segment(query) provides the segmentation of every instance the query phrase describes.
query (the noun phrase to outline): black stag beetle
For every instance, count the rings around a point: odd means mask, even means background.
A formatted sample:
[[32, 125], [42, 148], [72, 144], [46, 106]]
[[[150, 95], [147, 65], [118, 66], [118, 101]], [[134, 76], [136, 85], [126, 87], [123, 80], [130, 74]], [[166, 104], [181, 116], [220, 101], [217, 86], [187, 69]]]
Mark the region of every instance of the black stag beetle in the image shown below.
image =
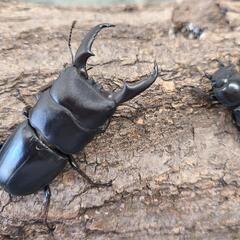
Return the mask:
[[[47, 217], [51, 194], [49, 185], [53, 180], [63, 169], [67, 162], [80, 174], [96, 187], [111, 186], [111, 181], [107, 183], [94, 183], [81, 169], [71, 155], [78, 153], [93, 139], [95, 135], [106, 130], [110, 118], [115, 111], [118, 105], [133, 98], [151, 86], [158, 76], [158, 68], [156, 62], [153, 71], [149, 77], [134, 83], [125, 83], [123, 88], [110, 92], [105, 91], [102, 87], [93, 80], [89, 79], [87, 73], [86, 64], [89, 57], [94, 56], [91, 50], [92, 45], [98, 33], [104, 28], [113, 27], [114, 25], [104, 23], [94, 27], [87, 33], [78, 49], [71, 65], [65, 68], [60, 74], [58, 78], [40, 92], [37, 103], [25, 113], [27, 120], [20, 124], [15, 131], [2, 146], [0, 153], [0, 184], [9, 194], [21, 196], [31, 194], [43, 189], [45, 192], [46, 201], [44, 215], [44, 221], [50, 230], [51, 228], [47, 221]], [[71, 51], [71, 36], [75, 23], [71, 27], [69, 38], [69, 46]]]
[[232, 64], [228, 64], [226, 67], [222, 62], [218, 61], [219, 63], [219, 69], [212, 75], [206, 74], [206, 77], [210, 80], [212, 84], [212, 88], [211, 99], [217, 101], [225, 106], [231, 110], [232, 110], [232, 115], [235, 122], [238, 128], [240, 128], [240, 74], [237, 70], [235, 66]]

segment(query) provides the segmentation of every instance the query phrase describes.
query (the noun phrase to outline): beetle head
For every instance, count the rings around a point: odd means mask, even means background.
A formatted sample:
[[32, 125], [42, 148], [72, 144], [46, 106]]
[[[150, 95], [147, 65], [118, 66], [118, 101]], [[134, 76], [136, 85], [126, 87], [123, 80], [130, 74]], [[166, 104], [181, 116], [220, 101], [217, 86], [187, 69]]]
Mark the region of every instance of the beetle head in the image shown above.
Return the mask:
[[100, 24], [94, 27], [86, 34], [79, 47], [73, 59], [72, 66], [65, 69], [58, 79], [53, 85], [51, 89], [51, 95], [57, 102], [67, 108], [74, 115], [84, 128], [89, 129], [95, 129], [101, 127], [112, 115], [118, 105], [131, 99], [138, 95], [152, 85], [158, 75], [158, 68], [156, 62], [150, 76], [135, 83], [129, 83], [125, 82], [122, 88], [109, 92], [105, 91], [99, 84], [89, 78], [86, 67], [88, 58], [94, 55], [91, 50], [92, 45], [98, 33], [104, 28], [113, 27], [113, 25], [105, 23], [106, 24]]
[[240, 105], [240, 75], [237, 71], [234, 65], [230, 64], [232, 65], [227, 66], [221, 65], [219, 69], [211, 76], [208, 76], [208, 77], [212, 84], [213, 95], [219, 102], [228, 107], [234, 107]]
[[[64, 79], [68, 79], [68, 82], [65, 82], [64, 86], [71, 84], [71, 91], [62, 90], [66, 93], [63, 93], [60, 95], [63, 96], [68, 92], [68, 100], [65, 99], [64, 102], [69, 102], [67, 108], [76, 113], [75, 115], [81, 123], [84, 126], [91, 129], [97, 126], [102, 126], [115, 111], [117, 106], [124, 102], [128, 101], [138, 95], [149, 87], [150, 87], [157, 77], [158, 72], [158, 68], [155, 62], [154, 68], [150, 76], [135, 83], [131, 83], [125, 82], [123, 86], [119, 89], [112, 91], [107, 91], [99, 84], [95, 81], [91, 79], [86, 78], [86, 76], [79, 73], [75, 67], [71, 67], [69, 73], [70, 77], [64, 77]], [[73, 80], [73, 74], [74, 70], [76, 75]]]

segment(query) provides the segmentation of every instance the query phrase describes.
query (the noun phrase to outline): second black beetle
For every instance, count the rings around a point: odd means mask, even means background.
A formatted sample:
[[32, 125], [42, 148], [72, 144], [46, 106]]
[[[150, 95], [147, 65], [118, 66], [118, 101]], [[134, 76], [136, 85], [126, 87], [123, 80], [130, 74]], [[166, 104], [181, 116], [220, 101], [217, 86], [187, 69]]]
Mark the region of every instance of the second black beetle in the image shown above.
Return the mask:
[[87, 74], [86, 65], [88, 58], [94, 55], [91, 51], [91, 47], [98, 32], [104, 28], [114, 26], [110, 24], [100, 24], [91, 29], [86, 35], [77, 51], [74, 59], [72, 65], [64, 69], [58, 78], [51, 85], [47, 87], [40, 93], [38, 101], [36, 105], [27, 112], [27, 120], [20, 124], [15, 131], [3, 145], [0, 151], [0, 184], [8, 193], [21, 196], [34, 193], [42, 189], [45, 190], [47, 199], [45, 219], [47, 215], [47, 211], [50, 199], [50, 192], [49, 185], [52, 181], [63, 169], [67, 162], [91, 183], [99, 186], [104, 185], [111, 186], [111, 182], [106, 184], [96, 183], [92, 182], [78, 166], [71, 155], [80, 152], [94, 137], [97, 134], [107, 127], [107, 123], [115, 111], [118, 105], [133, 98], [138, 95], [150, 86], [156, 80], [158, 73], [156, 62], [152, 73], [149, 77], [136, 83], [132, 84], [125, 83], [122, 89], [117, 90], [113, 92], [107, 92], [98, 84], [93, 80], [89, 79]]
[[237, 126], [240, 127], [240, 74], [237, 70], [235, 66], [233, 64], [229, 64], [226, 66], [222, 63], [219, 62], [219, 69], [212, 75], [207, 74], [208, 79], [211, 81], [212, 85], [212, 98], [216, 100], [228, 108], [232, 110], [232, 114], [233, 118], [234, 119]]

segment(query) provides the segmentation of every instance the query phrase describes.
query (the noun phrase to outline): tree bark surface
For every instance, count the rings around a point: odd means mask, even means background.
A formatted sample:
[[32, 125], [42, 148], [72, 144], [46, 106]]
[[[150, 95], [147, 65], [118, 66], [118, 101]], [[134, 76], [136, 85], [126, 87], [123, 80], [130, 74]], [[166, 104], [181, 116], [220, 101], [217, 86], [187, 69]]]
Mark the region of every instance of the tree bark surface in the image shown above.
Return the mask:
[[[49, 211], [49, 221], [57, 227], [50, 235], [42, 219], [44, 193], [41, 192], [24, 197], [13, 197], [11, 202], [7, 193], [0, 189], [0, 239], [71, 239], [194, 239], [240, 239], [240, 144], [239, 133], [233, 124], [230, 112], [220, 105], [214, 105], [209, 102], [207, 96], [211, 88], [210, 83], [204, 76], [204, 72], [212, 73], [218, 68], [216, 60], [239, 65], [240, 25], [240, 4], [236, 1], [204, 1], [190, 0], [177, 3], [164, 3], [156, 5], [137, 5], [102, 7], [64, 7], [44, 6], [5, 1], [0, 1], [0, 139], [2, 143], [24, 119], [22, 111], [26, 104], [34, 105], [36, 101], [34, 95], [44, 86], [56, 78], [65, 63], [69, 63], [71, 59], [67, 44], [69, 29], [73, 20], [78, 20], [77, 25], [73, 32], [73, 49], [76, 50], [86, 31], [97, 23], [108, 22], [116, 24], [115, 28], [102, 31], [93, 46], [94, 57], [89, 61], [89, 75], [109, 89], [114, 89], [122, 85], [123, 81], [135, 81], [149, 74], [155, 58], [161, 70], [155, 84], [137, 98], [121, 106], [115, 114], [107, 131], [99, 136], [85, 148], [86, 162], [81, 163], [81, 168], [96, 181], [106, 182], [113, 179], [113, 187], [97, 189], [91, 186], [68, 166], [51, 184], [52, 199]], [[198, 39], [191, 39], [183, 35], [181, 29], [173, 33], [172, 28], [190, 22], [204, 29], [204, 34]], [[80, 164], [83, 157], [83, 153], [75, 156]]]

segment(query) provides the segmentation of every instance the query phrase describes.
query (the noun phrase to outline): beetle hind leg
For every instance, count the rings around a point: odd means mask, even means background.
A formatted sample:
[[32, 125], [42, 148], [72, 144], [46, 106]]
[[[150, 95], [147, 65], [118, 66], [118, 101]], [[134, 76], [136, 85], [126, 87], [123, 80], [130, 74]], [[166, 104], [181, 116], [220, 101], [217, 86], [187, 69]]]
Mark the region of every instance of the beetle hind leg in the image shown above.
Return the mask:
[[81, 170], [79, 166], [75, 160], [72, 156], [69, 156], [69, 162], [72, 168], [80, 174], [92, 187], [100, 188], [113, 186], [112, 185], [112, 180], [109, 180], [111, 181], [105, 183], [99, 182], [94, 182], [85, 172]]
[[44, 223], [47, 227], [49, 231], [49, 232], [53, 232], [55, 230], [55, 226], [54, 226], [51, 224], [49, 224], [48, 219], [48, 213], [50, 204], [51, 196], [51, 191], [49, 186], [47, 185], [48, 186], [44, 187], [45, 198], [44, 207], [44, 211], [43, 215]]

